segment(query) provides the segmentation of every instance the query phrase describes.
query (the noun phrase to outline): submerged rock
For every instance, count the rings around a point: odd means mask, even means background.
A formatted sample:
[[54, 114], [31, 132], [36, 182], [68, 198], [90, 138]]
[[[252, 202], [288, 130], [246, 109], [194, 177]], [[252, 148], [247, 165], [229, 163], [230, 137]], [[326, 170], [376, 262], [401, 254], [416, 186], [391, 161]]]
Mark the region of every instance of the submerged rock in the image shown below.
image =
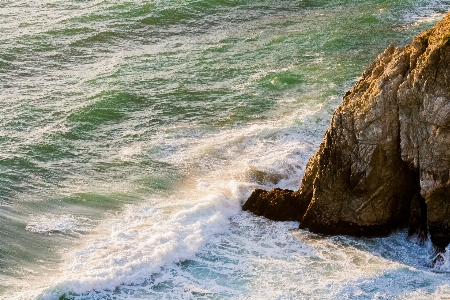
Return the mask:
[[432, 243], [441, 251], [450, 243], [450, 14], [448, 14], [431, 29], [417, 36], [409, 46], [400, 48], [390, 46], [367, 68], [354, 88], [345, 94], [343, 101], [334, 113], [330, 125], [318, 150], [309, 161], [299, 190], [295, 192], [282, 192], [278, 189], [267, 192], [257, 189], [243, 208], [276, 220], [299, 220], [301, 227], [317, 233], [332, 234], [346, 234], [358, 236], [378, 236], [387, 234], [398, 228], [410, 226], [409, 233], [424, 239], [429, 231]]

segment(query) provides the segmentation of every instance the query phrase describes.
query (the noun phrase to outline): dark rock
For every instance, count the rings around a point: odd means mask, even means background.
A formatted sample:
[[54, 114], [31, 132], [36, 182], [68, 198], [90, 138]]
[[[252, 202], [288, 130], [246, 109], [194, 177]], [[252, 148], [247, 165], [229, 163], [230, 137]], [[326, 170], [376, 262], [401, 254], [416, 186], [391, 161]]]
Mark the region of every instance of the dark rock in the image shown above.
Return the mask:
[[450, 201], [450, 183], [446, 184], [436, 188], [426, 197], [427, 207], [427, 211], [428, 227], [430, 235], [431, 241], [438, 251], [443, 251], [450, 242], [450, 218], [449, 220], [450, 214], [448, 202]]
[[411, 240], [416, 240], [419, 245], [424, 245], [427, 238], [428, 233], [427, 216], [427, 206], [424, 198], [422, 198], [420, 194], [416, 193], [413, 197], [411, 202], [408, 235]]
[[299, 210], [298, 199], [292, 190], [276, 188], [270, 191], [266, 191], [261, 189], [256, 189], [251, 195], [244, 205], [242, 209], [252, 212], [257, 215], [266, 217], [273, 220], [280, 221], [298, 221], [302, 214]]

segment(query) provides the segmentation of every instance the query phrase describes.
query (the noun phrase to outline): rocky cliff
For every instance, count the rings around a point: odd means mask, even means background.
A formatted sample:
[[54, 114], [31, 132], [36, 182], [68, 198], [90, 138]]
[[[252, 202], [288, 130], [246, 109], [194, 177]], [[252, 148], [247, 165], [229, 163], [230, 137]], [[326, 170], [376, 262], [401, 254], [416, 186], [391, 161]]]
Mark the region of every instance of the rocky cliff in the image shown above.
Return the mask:
[[436, 248], [443, 251], [450, 241], [450, 14], [448, 14], [431, 29], [417, 36], [409, 46], [401, 48], [390, 46], [366, 69], [354, 88], [345, 94], [342, 102], [334, 113], [330, 125], [318, 150], [309, 161], [299, 191], [293, 191], [276, 189], [271, 191], [256, 190], [242, 208], [275, 220], [299, 220], [301, 228], [307, 228], [312, 232], [328, 234], [346, 234], [358, 236], [377, 236], [387, 234], [398, 228], [409, 226], [409, 235], [417, 235], [422, 241], [428, 234]]

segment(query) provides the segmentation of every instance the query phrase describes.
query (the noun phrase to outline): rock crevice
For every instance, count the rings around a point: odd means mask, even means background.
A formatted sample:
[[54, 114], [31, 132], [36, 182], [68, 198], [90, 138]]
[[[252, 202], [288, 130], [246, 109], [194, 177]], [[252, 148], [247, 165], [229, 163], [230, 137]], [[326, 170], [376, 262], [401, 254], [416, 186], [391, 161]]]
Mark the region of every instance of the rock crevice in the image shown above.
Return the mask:
[[429, 231], [431, 242], [442, 251], [450, 241], [450, 41], [450, 14], [448, 14], [431, 29], [417, 36], [409, 46], [398, 48], [391, 45], [368, 66], [354, 88], [345, 94], [343, 100], [334, 113], [330, 125], [318, 150], [309, 161], [299, 191], [255, 191], [243, 208], [276, 220], [300, 220], [300, 226], [314, 232], [328, 234], [346, 234], [358, 236], [378, 236], [387, 234], [398, 228], [409, 226], [409, 234], [417, 236], [422, 243]]

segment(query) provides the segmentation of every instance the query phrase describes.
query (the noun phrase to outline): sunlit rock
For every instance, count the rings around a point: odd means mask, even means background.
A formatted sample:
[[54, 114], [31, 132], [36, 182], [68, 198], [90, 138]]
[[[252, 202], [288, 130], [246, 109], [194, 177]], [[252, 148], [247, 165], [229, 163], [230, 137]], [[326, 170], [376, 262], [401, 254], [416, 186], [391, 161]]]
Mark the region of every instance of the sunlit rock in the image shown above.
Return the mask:
[[396, 229], [409, 226], [409, 234], [418, 236], [423, 241], [429, 231], [432, 242], [438, 250], [443, 251], [450, 241], [450, 14], [447, 15], [431, 29], [417, 36], [409, 46], [400, 48], [390, 46], [367, 68], [354, 88], [347, 93], [333, 115], [331, 123], [317, 152], [309, 161], [299, 190], [295, 192], [265, 191], [255, 191], [243, 208], [276, 220], [299, 220], [301, 227], [317, 233], [332, 234], [346, 234], [358, 236], [378, 236], [387, 234]]

